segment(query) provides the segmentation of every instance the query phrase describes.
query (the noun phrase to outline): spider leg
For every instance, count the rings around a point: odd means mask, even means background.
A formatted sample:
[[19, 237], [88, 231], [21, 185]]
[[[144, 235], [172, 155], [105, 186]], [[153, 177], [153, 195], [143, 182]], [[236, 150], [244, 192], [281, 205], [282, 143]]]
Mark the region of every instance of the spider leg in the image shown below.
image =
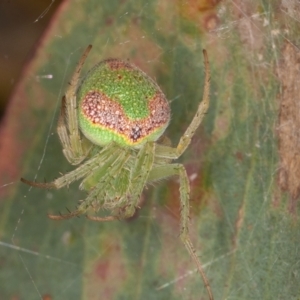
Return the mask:
[[108, 146], [103, 148], [100, 152], [93, 157], [88, 160], [74, 170], [60, 177], [49, 183], [42, 183], [26, 180], [28, 179], [21, 178], [21, 181], [26, 184], [35, 187], [47, 189], [59, 189], [63, 187], [72, 183], [73, 181], [78, 180], [90, 173], [104, 164], [107, 159], [111, 157], [111, 153], [112, 149]]
[[153, 165], [154, 160], [155, 142], [148, 142], [143, 145], [138, 154], [134, 165], [131, 171], [130, 179], [130, 183], [131, 183], [127, 192], [127, 196], [130, 201], [128, 201], [129, 205], [125, 208], [125, 212], [122, 214], [122, 218], [129, 218], [133, 216], [137, 207], [143, 190], [146, 184], [148, 177]]
[[83, 65], [92, 47], [90, 44], [86, 49], [81, 58], [76, 68], [68, 89], [64, 97], [62, 98], [61, 111], [58, 122], [57, 129], [58, 134], [63, 148], [63, 152], [68, 161], [72, 164], [75, 165], [79, 164], [87, 155], [90, 149], [90, 146], [88, 149], [84, 149], [81, 136], [79, 130], [78, 120], [77, 113], [77, 108], [76, 95], [79, 78]]
[[[88, 204], [93, 202], [97, 194], [97, 190], [94, 189], [83, 202], [75, 211], [65, 214], [56, 215], [48, 214], [48, 217], [53, 220], [64, 220], [72, 218], [80, 215], [86, 212], [90, 204]], [[87, 217], [90, 219], [88, 216]]]
[[90, 220], [100, 222], [104, 222], [117, 220], [120, 218], [117, 216], [109, 216], [105, 217], [91, 216], [87, 215], [86, 217]]
[[[66, 158], [70, 164], [74, 165], [78, 164], [84, 160], [88, 154], [91, 148], [91, 146], [86, 149], [83, 150], [83, 154], [78, 156], [78, 154], [74, 153], [74, 151], [71, 146], [70, 140], [70, 136], [68, 132], [68, 129], [65, 123], [65, 119], [67, 122], [66, 107], [66, 99], [65, 95], [62, 99], [60, 114], [58, 119], [57, 128], [57, 132], [61, 143], [63, 148], [63, 153]], [[78, 142], [82, 143], [82, 139], [81, 141], [82, 136], [80, 136], [80, 141]]]
[[64, 220], [72, 218], [80, 215], [81, 213], [80, 211], [76, 210], [76, 211], [68, 213], [69, 214], [64, 214], [56, 215], [48, 214], [48, 217], [53, 220]]
[[[117, 215], [113, 215], [104, 217], [93, 216], [87, 215], [86, 217], [90, 220], [99, 222], [103, 222], [119, 220], [125, 219], [122, 214], [122, 208], [120, 208], [118, 213]], [[127, 219], [131, 218], [133, 216], [136, 211], [133, 212], [132, 216], [127, 217]], [[140, 200], [142, 199], [138, 199]], [[142, 201], [138, 201], [140, 202]]]
[[[117, 145], [111, 144], [111, 147], [107, 147], [107, 153], [108, 157], [104, 160], [101, 160], [101, 165], [99, 165], [90, 172], [84, 179], [80, 185], [80, 189], [90, 190], [92, 188], [98, 192], [96, 193], [102, 192], [106, 192], [104, 187], [101, 188], [102, 182], [105, 182], [107, 178], [111, 175], [116, 176], [113, 174], [118, 174], [118, 172], [123, 166], [131, 154], [125, 149], [120, 148]], [[96, 185], [93, 183], [95, 180], [95, 173], [97, 173], [97, 177], [99, 181]], [[97, 197], [97, 194], [94, 195]], [[91, 184], [92, 181], [92, 186]]]
[[[141, 195], [148, 178], [154, 159], [154, 148], [155, 144], [153, 142], [149, 142], [142, 146], [137, 155], [134, 166], [131, 168], [129, 183], [127, 190], [123, 196], [119, 200], [119, 205], [114, 208], [118, 211], [117, 215], [101, 218], [103, 217], [92, 217], [88, 216], [89, 219], [96, 221], [104, 221], [108, 220], [110, 221], [120, 219], [126, 219], [133, 216], [140, 200]], [[93, 189], [90, 193], [84, 204], [91, 206], [95, 198], [97, 198], [99, 202], [99, 206], [111, 209], [107, 203], [104, 203], [106, 198], [105, 191], [113, 190], [114, 186], [108, 186], [113, 182], [112, 178], [120, 175], [126, 159], [127, 161], [127, 153], [122, 153], [124, 159], [120, 158], [120, 163], [113, 166], [103, 174], [101, 181]]]
[[201, 263], [197, 255], [194, 247], [190, 238], [189, 231], [189, 198], [190, 190], [189, 181], [184, 166], [181, 164], [169, 164], [165, 165], [159, 166], [153, 168], [150, 173], [148, 178], [148, 182], [155, 181], [175, 175], [178, 175], [180, 180], [180, 193], [181, 215], [181, 231], [180, 235], [181, 239], [185, 246], [189, 254], [193, 260], [197, 267], [197, 269], [201, 275], [205, 286], [209, 296], [210, 300], [214, 299], [210, 285]]
[[199, 105], [196, 113], [192, 121], [181, 138], [176, 148], [174, 148], [162, 145], [157, 145], [155, 155], [157, 156], [164, 157], [172, 159], [176, 159], [182, 155], [190, 143], [196, 131], [203, 119], [208, 109], [209, 105], [210, 75], [210, 71], [208, 58], [206, 50], [203, 50], [205, 69], [205, 81], [202, 101], [201, 101]]
[[[120, 206], [118, 215], [114, 215], [105, 217], [87, 216], [88, 219], [99, 222], [116, 220], [125, 219], [129, 218], [133, 216], [140, 200], [141, 195], [146, 183], [151, 169], [153, 164], [154, 158], [154, 149], [155, 145], [153, 142], [149, 142], [142, 146], [137, 155], [136, 159], [135, 164], [131, 170], [130, 177], [130, 184], [127, 191], [126, 195], [127, 201]], [[85, 202], [87, 203], [88, 199], [94, 200], [96, 196], [100, 197], [104, 197], [103, 190], [106, 189], [106, 185], [100, 182], [92, 191], [89, 195]], [[108, 174], [118, 174], [117, 170], [112, 171], [107, 171]], [[117, 169], [121, 170], [122, 166], [117, 166]], [[106, 177], [103, 177], [104, 182], [105, 181]], [[109, 179], [106, 184], [110, 183]], [[126, 162], [121, 160], [123, 164]]]
[[[86, 199], [79, 205], [75, 211], [68, 214], [58, 215], [48, 215], [48, 217], [54, 220], [62, 220], [67, 219], [86, 213], [87, 210], [94, 205], [96, 199], [97, 207], [100, 207], [104, 204], [105, 200], [104, 193], [114, 187], [108, 186], [111, 182], [111, 176], [117, 176], [120, 171], [126, 162], [130, 155], [130, 151], [127, 151], [117, 146], [118, 145], [111, 144], [111, 146], [106, 147], [98, 156], [100, 155], [100, 158], [103, 158], [103, 152], [107, 152], [107, 157], [104, 162], [100, 159], [93, 161], [93, 168], [90, 168], [88, 177], [84, 179], [81, 185], [84, 189], [85, 184], [89, 184], [89, 181], [93, 181], [95, 173], [100, 179], [95, 186], [90, 187], [86, 188], [90, 191]], [[87, 216], [90, 220], [97, 221], [111, 221], [119, 218], [116, 216], [101, 217]]]
[[35, 187], [46, 189], [57, 189], [57, 188], [54, 181], [49, 183], [44, 183], [40, 182], [30, 181], [24, 178], [19, 179], [24, 183], [30, 186]]

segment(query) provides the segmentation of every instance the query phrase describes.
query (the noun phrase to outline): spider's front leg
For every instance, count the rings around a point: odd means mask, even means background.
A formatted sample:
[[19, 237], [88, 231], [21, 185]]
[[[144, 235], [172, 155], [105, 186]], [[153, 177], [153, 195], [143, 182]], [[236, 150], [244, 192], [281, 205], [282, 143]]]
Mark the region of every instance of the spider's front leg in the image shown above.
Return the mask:
[[130, 183], [129, 188], [127, 194], [128, 199], [130, 199], [128, 208], [126, 209], [125, 216], [127, 218], [132, 217], [138, 205], [141, 195], [146, 184], [151, 170], [153, 165], [154, 160], [155, 144], [154, 142], [146, 142], [139, 151], [137, 155], [135, 163], [131, 171], [130, 178]]
[[90, 149], [91, 148], [84, 149], [82, 141], [82, 137], [80, 134], [78, 120], [76, 95], [79, 78], [83, 65], [92, 47], [90, 44], [86, 49], [81, 58], [76, 68], [68, 89], [65, 95], [62, 99], [60, 116], [59, 117], [57, 126], [57, 130], [61, 143], [63, 147], [63, 152], [68, 161], [72, 164], [76, 165], [83, 161], [86, 157]]
[[166, 165], [158, 166], [152, 169], [150, 173], [148, 178], [148, 182], [157, 181], [161, 179], [176, 175], [180, 176], [179, 177], [180, 183], [180, 194], [181, 216], [181, 231], [180, 235], [181, 239], [194, 262], [197, 267], [197, 269], [201, 275], [209, 296], [210, 300], [214, 299], [210, 285], [205, 273], [202, 267], [202, 265], [197, 255], [194, 247], [190, 238], [189, 231], [189, 203], [190, 187], [189, 182], [185, 168], [182, 164], [168, 164]]
[[21, 178], [21, 181], [26, 184], [35, 187], [47, 189], [59, 189], [65, 186], [69, 185], [74, 181], [78, 180], [84, 177], [99, 168], [99, 164], [106, 162], [111, 156], [111, 150], [113, 150], [108, 147], [104, 147], [98, 154], [86, 161], [81, 165], [74, 170], [67, 173], [58, 178], [51, 182], [37, 182], [26, 180], [28, 179]]
[[[69, 186], [74, 181], [84, 178], [80, 185], [80, 189], [86, 189], [89, 193], [86, 199], [81, 202], [75, 211], [66, 214], [54, 215], [48, 215], [48, 217], [54, 220], [64, 220], [87, 213], [88, 208], [92, 207], [95, 200], [99, 195], [100, 191], [105, 191], [105, 186], [104, 189], [101, 181], [91, 188], [89, 182], [95, 174], [104, 180], [111, 174], [117, 174], [119, 169], [121, 169], [127, 160], [129, 153], [115, 144], [111, 143], [105, 147], [98, 153], [86, 161], [74, 170], [48, 183], [42, 183], [31, 181], [21, 178], [22, 182], [28, 185], [40, 188], [51, 189], [59, 189], [65, 186]], [[111, 221], [119, 218], [118, 217], [108, 216], [109, 217], [100, 218], [96, 221]], [[98, 218], [88, 217], [91, 219], [95, 220]]]

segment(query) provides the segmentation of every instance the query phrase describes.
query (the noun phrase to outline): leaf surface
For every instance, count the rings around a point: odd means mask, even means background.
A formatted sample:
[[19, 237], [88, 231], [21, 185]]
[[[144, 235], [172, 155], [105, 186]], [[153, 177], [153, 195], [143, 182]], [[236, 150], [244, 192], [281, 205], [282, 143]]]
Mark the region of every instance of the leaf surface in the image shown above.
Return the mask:
[[[286, 76], [298, 63], [295, 47], [284, 51], [287, 47], [283, 37], [296, 43], [298, 23], [292, 20], [295, 13], [292, 6], [279, 8], [279, 3], [272, 8], [260, 1], [222, 3], [215, 7], [204, 5], [209, 2], [135, 1], [69, 1], [61, 6], [40, 43], [15, 92], [1, 129], [1, 144], [0, 277], [0, 299], [208, 299], [207, 294], [202, 281], [179, 238], [179, 187], [176, 177], [147, 188], [143, 194], [143, 206], [137, 216], [126, 222], [94, 223], [84, 217], [58, 222], [48, 219], [47, 214], [73, 210], [80, 199], [84, 199], [85, 193], [78, 190], [78, 182], [58, 191], [30, 188], [19, 182], [20, 177], [42, 181], [49, 181], [73, 169], [64, 158], [55, 129], [61, 99], [80, 56], [87, 44], [93, 44], [93, 49], [87, 60], [83, 74], [97, 62], [109, 57], [129, 59], [157, 81], [171, 103], [172, 121], [166, 132], [175, 146], [191, 120], [202, 97], [204, 75], [202, 49], [207, 48], [212, 71], [211, 104], [207, 115], [188, 150], [180, 160], [186, 167], [191, 183], [191, 236], [210, 282], [215, 299], [299, 299], [299, 262], [298, 248], [300, 236], [297, 201], [300, 196], [283, 185], [284, 176], [296, 173], [287, 166], [280, 182], [277, 172], [286, 157], [278, 153], [278, 135], [277, 130], [279, 112], [287, 113], [281, 105], [283, 97], [295, 98], [285, 92]], [[291, 111], [296, 110], [296, 101], [288, 101]], [[51, 80], [42, 76], [52, 74]], [[288, 33], [282, 29], [286, 24]]]

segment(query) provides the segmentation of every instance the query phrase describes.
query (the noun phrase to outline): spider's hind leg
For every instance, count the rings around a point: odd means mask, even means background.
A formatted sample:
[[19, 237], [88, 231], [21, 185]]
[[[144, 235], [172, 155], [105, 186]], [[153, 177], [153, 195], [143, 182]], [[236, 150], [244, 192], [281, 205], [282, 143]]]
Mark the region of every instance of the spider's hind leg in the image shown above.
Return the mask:
[[[57, 125], [57, 131], [61, 144], [63, 148], [63, 153], [68, 162], [73, 165], [77, 165], [81, 163], [88, 155], [92, 149], [92, 145], [90, 143], [85, 137], [81, 135], [79, 131], [77, 132], [69, 128], [70, 127], [68, 119], [67, 108], [66, 96], [63, 96], [61, 104], [61, 109]], [[77, 114], [77, 109], [75, 106], [73, 113]], [[72, 133], [69, 131], [72, 130]]]
[[63, 147], [63, 152], [67, 160], [73, 165], [77, 165], [85, 159], [89, 153], [90, 147], [86, 148], [83, 142], [83, 138], [80, 133], [78, 121], [77, 95], [77, 88], [82, 67], [90, 51], [92, 46], [90, 44], [86, 49], [82, 55], [80, 60], [76, 68], [65, 95], [62, 99], [60, 116], [59, 117], [57, 126], [57, 130], [61, 143]]

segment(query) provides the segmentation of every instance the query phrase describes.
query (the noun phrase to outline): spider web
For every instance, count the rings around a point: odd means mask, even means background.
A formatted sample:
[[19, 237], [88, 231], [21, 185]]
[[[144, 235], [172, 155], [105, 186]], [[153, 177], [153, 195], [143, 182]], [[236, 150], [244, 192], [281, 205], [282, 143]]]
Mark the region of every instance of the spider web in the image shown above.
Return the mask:
[[[283, 74], [292, 72], [282, 64], [282, 50], [288, 44], [293, 46], [287, 56], [293, 58], [292, 51], [299, 52], [299, 41], [296, 36], [300, 18], [295, 1], [276, 1], [276, 5], [269, 6], [260, 1], [224, 1], [215, 7], [207, 8], [204, 1], [172, 3], [168, 1], [150, 2], [146, 1], [108, 2], [99, 6], [98, 1], [75, 1], [61, 7], [55, 18], [55, 22], [46, 33], [36, 58], [31, 64], [14, 97], [16, 103], [24, 93], [27, 103], [26, 122], [30, 121], [21, 139], [26, 145], [21, 160], [14, 144], [14, 163], [21, 168], [12, 180], [2, 175], [0, 259], [2, 263], [0, 295], [6, 299], [16, 297], [30, 299], [196, 299], [207, 297], [203, 284], [179, 239], [179, 200], [178, 183], [175, 178], [146, 190], [143, 196], [143, 207], [135, 218], [127, 222], [95, 224], [82, 217], [63, 222], [47, 220], [46, 213], [65, 212], [65, 208], [72, 210], [85, 193], [79, 191], [77, 182], [64, 190], [52, 191], [34, 189], [21, 185], [17, 178], [21, 176], [39, 181], [50, 180], [73, 169], [63, 157], [55, 128], [61, 99], [73, 70], [85, 46], [92, 43], [94, 48], [88, 59], [83, 73], [101, 59], [109, 57], [128, 58], [156, 80], [171, 101], [172, 121], [167, 133], [175, 145], [189, 123], [201, 98], [203, 82], [203, 61], [200, 50], [205, 47], [208, 51], [212, 68], [211, 108], [182, 161], [187, 169], [192, 189], [191, 235], [208, 277], [216, 299], [298, 299], [299, 261], [298, 257], [299, 225], [297, 218], [297, 195], [292, 197], [288, 187], [286, 193], [282, 193], [283, 184], [276, 185], [279, 160], [286, 161], [289, 157], [278, 157], [276, 129], [288, 125], [278, 122], [278, 106], [287, 97], [278, 82], [285, 86]], [[10, 109], [7, 115], [21, 114]], [[287, 168], [284, 173], [286, 177], [293, 171]], [[297, 134], [291, 130], [292, 139]], [[76, 14], [79, 21], [72, 20]], [[8, 171], [11, 167], [3, 163]]]

